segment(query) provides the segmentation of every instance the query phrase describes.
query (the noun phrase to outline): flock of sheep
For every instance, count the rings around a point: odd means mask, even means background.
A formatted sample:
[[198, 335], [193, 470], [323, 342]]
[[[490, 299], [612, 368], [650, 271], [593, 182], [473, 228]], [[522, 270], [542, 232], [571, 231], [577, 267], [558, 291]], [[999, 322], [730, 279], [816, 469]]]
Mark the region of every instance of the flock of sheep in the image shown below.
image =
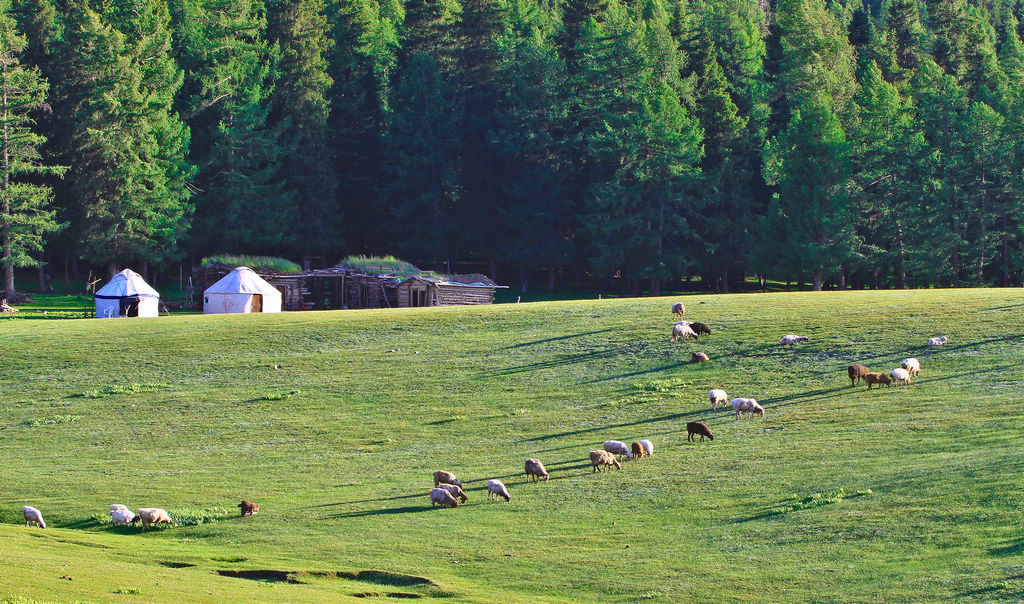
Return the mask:
[[[145, 532], [146, 527], [153, 524], [164, 524], [175, 525], [172, 517], [166, 510], [159, 508], [140, 508], [136, 513], [123, 504], [112, 504], [108, 507], [112, 526], [127, 525], [141, 522], [142, 528], [141, 532]], [[40, 510], [31, 506], [23, 506], [23, 512], [27, 527], [35, 525], [45, 530], [46, 524]], [[242, 516], [249, 516], [257, 514], [260, 509], [260, 505], [243, 499], [239, 506]]]
[[[652, 441], [643, 439], [627, 447], [624, 442], [614, 440], [604, 441], [603, 450], [590, 450], [589, 456], [594, 472], [607, 470], [612, 466], [620, 470], [622, 457], [630, 460], [653, 456], [654, 448]], [[872, 371], [862, 363], [848, 366], [848, 375], [853, 387], [860, 378], [870, 390], [873, 385], [909, 384], [921, 371], [920, 361], [914, 357], [901, 360], [900, 367], [891, 370], [888, 375]], [[439, 470], [434, 472], [434, 487], [429, 494], [431, 505], [457, 507], [468, 500], [461, 481], [451, 472]], [[113, 526], [142, 522], [142, 533], [149, 524], [174, 524], [170, 515], [161, 508], [140, 508], [137, 514], [122, 504], [112, 504], [109, 509]], [[729, 400], [727, 392], [721, 389], [712, 389], [707, 393], [713, 411], [730, 404], [738, 420], [745, 414], [764, 416], [766, 411], [754, 398], [737, 398]], [[689, 338], [696, 340], [712, 332], [705, 323], [685, 321], [685, 306], [680, 301], [671, 307], [672, 314], [680, 320], [673, 324], [671, 342]], [[532, 481], [549, 480], [549, 474], [540, 459], [530, 458], [524, 464], [525, 475]], [[488, 499], [495, 501], [502, 499], [510, 501], [509, 490], [500, 480], [492, 479], [487, 482]], [[710, 429], [704, 422], [688, 422], [687, 427], [688, 441], [699, 435], [701, 441], [715, 439]], [[26, 527], [36, 525], [45, 529], [46, 525], [41, 512], [33, 506], [23, 506]], [[250, 516], [258, 513], [260, 506], [244, 499], [238, 506], [243, 516]], [[808, 341], [808, 336], [786, 335], [780, 341], [780, 345], [785, 346]], [[928, 346], [943, 345], [949, 340], [946, 336], [930, 338]], [[709, 361], [708, 354], [696, 351], [693, 355], [693, 362]]]

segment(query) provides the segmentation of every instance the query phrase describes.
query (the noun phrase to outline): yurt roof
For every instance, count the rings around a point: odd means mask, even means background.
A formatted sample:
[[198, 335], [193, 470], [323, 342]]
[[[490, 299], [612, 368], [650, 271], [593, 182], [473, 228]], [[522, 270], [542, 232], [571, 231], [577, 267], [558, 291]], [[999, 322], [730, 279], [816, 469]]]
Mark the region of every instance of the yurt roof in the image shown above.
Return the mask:
[[281, 296], [280, 291], [247, 267], [239, 267], [234, 269], [214, 284], [205, 290], [205, 294], [232, 294], [243, 293]]
[[144, 280], [140, 275], [129, 269], [125, 269], [115, 275], [111, 280], [95, 293], [95, 298], [108, 299], [118, 299], [128, 297], [147, 297], [160, 298], [159, 293], [148, 284]]

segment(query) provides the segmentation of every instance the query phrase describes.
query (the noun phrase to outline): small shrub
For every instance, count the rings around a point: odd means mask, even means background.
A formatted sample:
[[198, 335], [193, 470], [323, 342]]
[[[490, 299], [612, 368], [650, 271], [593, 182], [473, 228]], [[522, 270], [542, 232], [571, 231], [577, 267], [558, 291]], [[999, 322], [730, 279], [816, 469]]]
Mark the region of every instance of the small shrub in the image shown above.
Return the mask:
[[27, 420], [24, 423], [29, 426], [54, 425], [69, 423], [73, 423], [80, 419], [80, 416], [76, 415], [56, 415], [42, 418]]
[[141, 589], [137, 588], [130, 587], [124, 586], [120, 586], [113, 593], [117, 594], [134, 595], [141, 595], [142, 593]]
[[256, 399], [258, 401], [278, 401], [283, 400], [300, 393], [300, 390], [294, 390], [284, 393], [272, 394]]
[[166, 384], [150, 383], [137, 384], [133, 383], [108, 386], [100, 390], [86, 391], [73, 396], [93, 399], [116, 395], [154, 392], [170, 387]]
[[181, 526], [192, 526], [214, 522], [220, 519], [227, 517], [230, 513], [225, 508], [217, 507], [203, 509], [187, 508], [168, 512], [175, 524]]

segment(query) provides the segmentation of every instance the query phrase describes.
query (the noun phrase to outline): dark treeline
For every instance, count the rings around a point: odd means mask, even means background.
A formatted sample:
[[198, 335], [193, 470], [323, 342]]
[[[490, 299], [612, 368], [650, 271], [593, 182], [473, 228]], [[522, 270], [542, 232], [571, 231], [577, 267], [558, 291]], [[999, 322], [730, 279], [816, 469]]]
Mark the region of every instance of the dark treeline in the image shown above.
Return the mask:
[[352, 253], [394, 253], [430, 269], [451, 260], [524, 286], [528, 279], [615, 281], [635, 293], [678, 287], [680, 277], [700, 277], [706, 289], [730, 292], [748, 275], [822, 288], [1020, 285], [1024, 268], [1024, 0], [497, 0], [0, 0], [0, 217], [7, 292], [14, 288], [12, 267], [44, 263], [51, 274], [132, 267], [161, 271], [215, 253], [274, 254], [318, 265]]

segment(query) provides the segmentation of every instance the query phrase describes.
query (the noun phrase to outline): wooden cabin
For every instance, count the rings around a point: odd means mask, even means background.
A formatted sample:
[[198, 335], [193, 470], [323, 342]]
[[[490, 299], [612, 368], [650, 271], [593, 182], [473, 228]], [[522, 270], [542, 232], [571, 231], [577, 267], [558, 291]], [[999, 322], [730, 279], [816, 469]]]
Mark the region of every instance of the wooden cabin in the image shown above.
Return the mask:
[[467, 275], [444, 278], [427, 275], [399, 276], [387, 274], [372, 274], [340, 265], [329, 269], [306, 272], [304, 276], [305, 289], [309, 292], [308, 306], [317, 309], [334, 309], [397, 308], [475, 304], [493, 304], [494, 292], [499, 286], [482, 275]]

